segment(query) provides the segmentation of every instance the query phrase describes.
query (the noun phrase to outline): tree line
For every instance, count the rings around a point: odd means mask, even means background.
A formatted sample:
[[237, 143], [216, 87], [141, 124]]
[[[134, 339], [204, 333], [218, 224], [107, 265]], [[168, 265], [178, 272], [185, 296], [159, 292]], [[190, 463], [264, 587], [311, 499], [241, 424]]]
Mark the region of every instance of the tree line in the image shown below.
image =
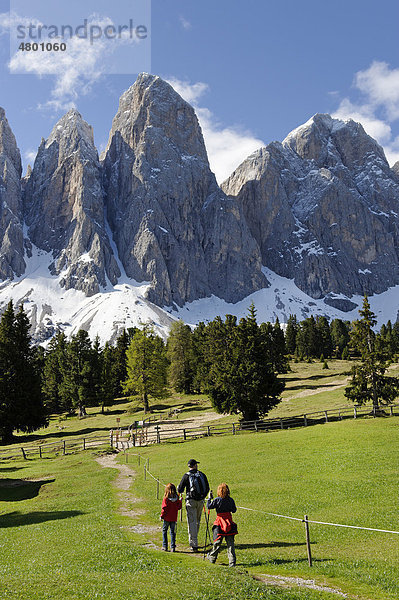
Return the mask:
[[[325, 316], [311, 316], [299, 322], [295, 315], [290, 315], [285, 330], [285, 338], [287, 354], [298, 360], [303, 360], [315, 358], [335, 358], [347, 360], [351, 357], [357, 357], [361, 355], [358, 344], [354, 341], [352, 333], [356, 325], [357, 321], [352, 322], [339, 319], [332, 319], [331, 324]], [[392, 324], [390, 319], [387, 324], [383, 324], [379, 332], [375, 334], [376, 348], [383, 348], [388, 359], [393, 360], [399, 355], [399, 321]]]
[[130, 397], [148, 413], [151, 399], [164, 399], [172, 389], [183, 394], [202, 393], [208, 394], [215, 409], [221, 413], [239, 414], [246, 422], [264, 417], [279, 401], [285, 385], [283, 375], [290, 370], [289, 359], [296, 361], [317, 358], [357, 358], [352, 368], [352, 379], [345, 393], [353, 402], [393, 402], [399, 388], [396, 378], [386, 378], [386, 369], [399, 350], [399, 325], [388, 322], [375, 334], [375, 318], [365, 297], [360, 320], [351, 322], [312, 316], [301, 321], [291, 314], [284, 331], [279, 322], [258, 324], [254, 304], [249, 308], [247, 316], [238, 320], [235, 316], [217, 317], [208, 323], [201, 323], [194, 329], [180, 321], [173, 322], [166, 342], [149, 325], [124, 330], [114, 344], [107, 343], [102, 348], [98, 337], [92, 342], [87, 332], [80, 330], [68, 340], [62, 331], [54, 336], [46, 349], [33, 346], [29, 333], [30, 324], [22, 306], [16, 311], [10, 301], [0, 321], [0, 440], [6, 443], [12, 440], [13, 431], [31, 432], [47, 424], [50, 414], [77, 414], [84, 417], [88, 406], [101, 406], [103, 412], [116, 398]]

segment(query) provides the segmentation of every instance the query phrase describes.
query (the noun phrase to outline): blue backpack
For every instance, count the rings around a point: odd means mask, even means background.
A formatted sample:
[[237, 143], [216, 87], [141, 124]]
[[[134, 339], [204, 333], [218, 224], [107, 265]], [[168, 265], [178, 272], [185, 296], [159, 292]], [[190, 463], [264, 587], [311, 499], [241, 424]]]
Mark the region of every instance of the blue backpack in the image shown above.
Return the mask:
[[203, 500], [206, 496], [207, 491], [205, 477], [203, 473], [199, 471], [195, 471], [193, 472], [191, 471], [187, 473], [189, 480], [189, 494], [188, 492], [189, 497], [195, 500]]

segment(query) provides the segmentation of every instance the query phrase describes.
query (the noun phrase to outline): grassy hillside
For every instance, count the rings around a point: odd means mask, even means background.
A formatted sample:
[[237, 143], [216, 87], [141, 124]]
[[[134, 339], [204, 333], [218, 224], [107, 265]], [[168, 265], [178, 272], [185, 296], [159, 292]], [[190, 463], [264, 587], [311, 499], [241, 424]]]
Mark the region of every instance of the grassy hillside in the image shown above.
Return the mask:
[[[367, 419], [330, 424], [296, 430], [204, 439], [186, 443], [153, 447], [142, 451], [150, 460], [150, 470], [164, 482], [178, 482], [186, 469], [187, 459], [194, 457], [201, 462], [201, 468], [207, 473], [214, 491], [221, 481], [227, 481], [238, 506], [297, 517], [308, 514], [310, 519], [399, 531], [399, 520], [397, 508], [397, 493], [399, 481], [399, 460], [395, 451], [399, 418]], [[399, 597], [398, 535], [310, 524], [314, 566], [310, 569], [307, 563], [304, 524], [255, 512], [239, 510], [237, 517], [239, 527], [237, 559], [239, 565], [257, 573], [298, 575], [328, 582], [363, 598], [386, 600]], [[144, 481], [141, 475], [136, 482], [137, 493], [145, 497], [150, 509], [148, 519], [154, 523], [158, 518], [160, 502], [155, 499], [155, 485], [153, 480]], [[184, 526], [177, 536], [183, 545], [188, 543]]]
[[[291, 372], [281, 376], [286, 382], [286, 388], [282, 395], [282, 401], [269, 413], [269, 417], [284, 417], [316, 411], [352, 406], [343, 394], [351, 365], [351, 361], [329, 360], [329, 369], [323, 369], [323, 365], [318, 360], [311, 363], [302, 362], [298, 363], [291, 362]], [[89, 407], [87, 411], [88, 415], [83, 419], [62, 415], [52, 415], [49, 426], [28, 435], [23, 434], [17, 435], [16, 447], [22, 444], [49, 442], [75, 436], [93, 436], [98, 433], [105, 436], [110, 430], [118, 427], [127, 428], [134, 420], [142, 420], [147, 416], [137, 404], [121, 399], [106, 409], [103, 415], [100, 407]], [[161, 402], [152, 402], [153, 413], [163, 419], [174, 418], [167, 415], [177, 408], [179, 421], [213, 411], [211, 403], [207, 395], [185, 395], [171, 392], [170, 396]], [[237, 421], [239, 415], [220, 415], [217, 421], [211, 420], [212, 425]], [[390, 369], [398, 375], [399, 365], [393, 365]]]
[[278, 600], [332, 599], [330, 594], [304, 591], [293, 592], [268, 588], [239, 570], [219, 568], [184, 554], [171, 555], [144, 548], [139, 536], [121, 528], [132, 524], [132, 519], [117, 515], [118, 500], [111, 484], [115, 476], [115, 469], [103, 469], [96, 463], [92, 454], [88, 451], [75, 455], [42, 460], [0, 462], [0, 598], [11, 600], [92, 600], [99, 598], [118, 600], [158, 600], [165, 597], [190, 600], [217, 600], [228, 597], [234, 600], [271, 598]]
[[[89, 451], [69, 456], [48, 455], [44, 460], [0, 461], [0, 597], [21, 600], [160, 598], [167, 594], [177, 598], [215, 600], [228, 596], [236, 600], [244, 598], [309, 599], [337, 597], [314, 591], [273, 591], [238, 571], [249, 570], [252, 574], [297, 575], [330, 583], [367, 600], [388, 600], [399, 597], [398, 536], [317, 525], [310, 525], [314, 563], [312, 570], [307, 565], [303, 524], [254, 512], [239, 510], [238, 567], [237, 572], [204, 563], [201, 558], [180, 553], [173, 557], [144, 547], [151, 533], [138, 534], [125, 529], [137, 521], [117, 513], [119, 501], [111, 485], [116, 476], [115, 470], [100, 468]], [[349, 421], [296, 430], [205, 439], [179, 444], [164, 445], [140, 450], [150, 461], [150, 470], [164, 481], [178, 482], [190, 457], [198, 458], [214, 489], [223, 480], [227, 481], [239, 506], [300, 517], [307, 513], [311, 519], [399, 530], [397, 513], [398, 461], [395, 451], [399, 418]], [[328, 371], [319, 363], [293, 363], [281, 404], [269, 416], [286, 416], [347, 405], [343, 393], [350, 362], [330, 361]], [[129, 403], [121, 400], [102, 414], [99, 408], [89, 408], [87, 418], [55, 416], [47, 428], [26, 436], [18, 436], [17, 446], [105, 433], [119, 424], [123, 427], [145, 416]], [[145, 501], [148, 513], [139, 517], [139, 522], [157, 527], [153, 540], [159, 548], [161, 538], [159, 519], [160, 501], [156, 500], [154, 480], [144, 482], [140, 466], [135, 488]], [[211, 411], [210, 401], [204, 396], [173, 395], [155, 408], [166, 415], [172, 407], [180, 408], [179, 421]], [[178, 539], [180, 551], [187, 547], [186, 528], [179, 526]], [[237, 420], [237, 416], [221, 416], [219, 422]], [[130, 453], [130, 463], [137, 469], [137, 458]]]

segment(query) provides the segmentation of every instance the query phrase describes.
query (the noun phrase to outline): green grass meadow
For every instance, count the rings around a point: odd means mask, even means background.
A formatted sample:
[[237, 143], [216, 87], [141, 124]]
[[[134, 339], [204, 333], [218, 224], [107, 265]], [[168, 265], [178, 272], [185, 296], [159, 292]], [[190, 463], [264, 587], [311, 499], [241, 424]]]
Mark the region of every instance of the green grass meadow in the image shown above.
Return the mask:
[[[396, 451], [399, 425], [399, 417], [381, 419], [363, 419], [293, 430], [203, 439], [187, 443], [153, 447], [142, 452], [150, 461], [150, 471], [164, 482], [178, 482], [186, 467], [186, 460], [193, 457], [201, 462], [200, 467], [206, 472], [214, 491], [220, 482], [227, 481], [238, 506], [302, 518], [306, 514], [314, 520], [399, 531], [398, 499], [399, 461]], [[238, 565], [256, 574], [264, 573], [315, 578], [363, 598], [378, 600], [399, 599], [399, 535], [310, 524], [313, 560], [313, 567], [308, 566], [303, 523], [239, 509], [236, 517], [240, 534], [236, 537]], [[150, 508], [147, 518], [155, 522], [159, 514], [159, 501], [155, 500], [156, 483], [150, 479], [144, 480], [142, 474], [135, 482], [136, 493], [144, 497]], [[187, 544], [186, 526], [179, 528], [179, 542]]]
[[[123, 528], [132, 525], [132, 519], [117, 514], [118, 499], [111, 484], [116, 475], [115, 469], [99, 467], [90, 451], [51, 459], [0, 462], [0, 598], [14, 600], [92, 600], [98, 598], [118, 600], [154, 600], [166, 597], [191, 600], [219, 600], [227, 596], [235, 600], [271, 598], [281, 600], [329, 599], [332, 595], [318, 592], [276, 590], [254, 580], [247, 573], [208, 564], [198, 556], [190, 556], [183, 553], [167, 554], [145, 548], [142, 537]], [[18, 481], [23, 485], [5, 486], [9, 484]]]
[[[128, 461], [137, 474], [131, 490], [141, 499], [145, 514], [127, 517], [117, 512], [121, 501], [113, 484], [118, 471], [98, 466], [93, 448], [64, 456], [60, 448], [39, 460], [37, 451], [28, 460], [0, 459], [0, 600], [126, 600], [155, 600], [166, 596], [184, 600], [258, 599], [293, 600], [337, 599], [336, 594], [306, 589], [283, 589], [266, 586], [251, 576], [272, 575], [300, 577], [336, 587], [357, 600], [390, 600], [399, 598], [399, 535], [310, 524], [314, 567], [308, 567], [304, 523], [263, 514], [271, 512], [302, 518], [307, 513], [310, 519], [399, 531], [398, 501], [399, 461], [397, 453], [399, 417], [387, 418], [364, 418], [290, 430], [211, 437], [132, 450], [117, 457], [120, 462]], [[237, 569], [228, 569], [225, 550], [215, 566], [187, 552], [186, 522], [178, 525], [178, 553], [171, 554], [147, 547], [150, 541], [161, 547], [160, 507], [154, 479], [143, 479], [143, 461], [139, 468], [136, 452], [149, 459], [150, 471], [164, 482], [179, 482], [190, 457], [199, 460], [215, 492], [218, 484], [226, 480], [238, 505], [255, 511], [238, 510]], [[268, 416], [281, 417], [349, 406], [344, 396], [344, 385], [351, 362], [330, 360], [328, 370], [318, 363], [292, 363], [282, 401]], [[122, 399], [102, 413], [99, 407], [89, 408], [87, 418], [53, 416], [48, 427], [29, 435], [18, 435], [14, 447], [108, 434], [111, 428], [124, 427], [144, 417], [143, 412]], [[179, 420], [212, 411], [208, 397], [173, 395], [153, 408], [166, 415], [172, 407], [180, 408]], [[130, 527], [140, 524], [157, 527], [149, 532], [133, 532]], [[209, 424], [237, 421], [237, 415], [222, 416]]]

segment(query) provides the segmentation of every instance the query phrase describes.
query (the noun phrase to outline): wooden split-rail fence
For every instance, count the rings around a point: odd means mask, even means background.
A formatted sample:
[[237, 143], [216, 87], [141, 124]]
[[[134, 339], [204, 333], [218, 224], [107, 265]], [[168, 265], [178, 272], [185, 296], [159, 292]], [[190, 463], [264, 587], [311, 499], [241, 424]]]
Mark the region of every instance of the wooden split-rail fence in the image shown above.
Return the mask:
[[253, 421], [239, 421], [228, 424], [210, 425], [204, 425], [197, 427], [171, 426], [171, 422], [159, 420], [153, 421], [149, 419], [142, 422], [142, 426], [111, 430], [108, 434], [83, 437], [73, 437], [50, 443], [32, 443], [19, 446], [14, 445], [8, 448], [0, 449], [0, 460], [21, 457], [25, 459], [32, 458], [43, 458], [50, 455], [65, 454], [100, 447], [110, 447], [121, 450], [172, 441], [185, 441], [203, 437], [209, 437], [217, 435], [240, 435], [252, 432], [264, 433], [331, 422], [368, 417], [386, 417], [399, 416], [399, 404], [393, 404], [377, 411], [369, 407], [348, 407], [319, 411], [288, 417], [265, 419]]

